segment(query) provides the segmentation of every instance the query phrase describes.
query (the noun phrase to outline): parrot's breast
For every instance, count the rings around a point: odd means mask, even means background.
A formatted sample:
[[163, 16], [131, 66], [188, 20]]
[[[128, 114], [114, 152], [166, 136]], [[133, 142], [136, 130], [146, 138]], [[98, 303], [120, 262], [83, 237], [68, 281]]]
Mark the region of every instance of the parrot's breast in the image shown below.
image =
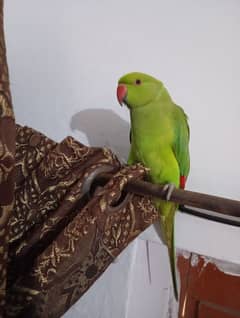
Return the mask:
[[150, 173], [151, 178], [154, 183], [173, 183], [177, 186], [179, 186], [179, 167], [173, 149], [175, 126], [173, 116], [174, 105], [170, 103], [165, 104], [159, 103], [153, 103], [144, 108], [131, 112], [131, 121], [132, 143], [135, 156], [139, 162], [140, 162], [145, 166], [150, 169]]

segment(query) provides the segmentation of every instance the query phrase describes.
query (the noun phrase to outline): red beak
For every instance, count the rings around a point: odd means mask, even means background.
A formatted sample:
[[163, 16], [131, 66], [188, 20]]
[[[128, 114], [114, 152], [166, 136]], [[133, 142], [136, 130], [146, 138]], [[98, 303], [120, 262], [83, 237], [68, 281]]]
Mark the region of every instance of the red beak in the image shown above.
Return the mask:
[[121, 106], [123, 102], [127, 95], [127, 89], [126, 85], [122, 84], [119, 84], [117, 88], [117, 97], [118, 101], [120, 104]]

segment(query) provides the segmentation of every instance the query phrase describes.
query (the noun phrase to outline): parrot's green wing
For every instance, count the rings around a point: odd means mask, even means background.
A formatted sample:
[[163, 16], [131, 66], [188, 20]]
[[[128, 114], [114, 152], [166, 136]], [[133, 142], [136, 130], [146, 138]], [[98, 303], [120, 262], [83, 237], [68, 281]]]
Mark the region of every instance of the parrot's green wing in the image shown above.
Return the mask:
[[[184, 188], [185, 186], [186, 179], [189, 173], [190, 167], [189, 144], [189, 140], [190, 136], [188, 123], [187, 120], [187, 116], [181, 107], [176, 105], [173, 116], [174, 124], [174, 137], [173, 150], [174, 154], [179, 166], [180, 176], [179, 184], [181, 188]], [[169, 211], [166, 215], [163, 222], [165, 231], [166, 240], [168, 247], [169, 254], [171, 266], [171, 270], [173, 279], [173, 283], [174, 291], [176, 299], [178, 299], [178, 293], [176, 271], [175, 249], [174, 228], [174, 217], [177, 206], [170, 202], [168, 203], [163, 203], [162, 207], [165, 211], [169, 206]]]
[[[180, 176], [183, 177], [187, 178], [190, 168], [189, 144], [189, 140], [190, 136], [188, 123], [187, 120], [188, 120], [187, 116], [181, 107], [176, 105], [173, 118], [174, 118], [175, 136], [175, 138], [173, 146], [173, 150], [179, 166], [180, 172]], [[181, 187], [181, 183], [180, 181], [180, 185]]]

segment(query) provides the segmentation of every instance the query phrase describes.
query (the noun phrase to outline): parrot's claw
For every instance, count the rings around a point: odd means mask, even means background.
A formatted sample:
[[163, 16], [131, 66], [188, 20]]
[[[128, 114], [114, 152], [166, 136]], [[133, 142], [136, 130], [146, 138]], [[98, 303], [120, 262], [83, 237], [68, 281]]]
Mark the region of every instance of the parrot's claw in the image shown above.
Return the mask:
[[169, 184], [165, 184], [163, 188], [164, 192], [166, 192], [166, 201], [170, 201], [171, 197], [172, 194], [175, 188], [176, 188], [174, 184], [170, 183]]

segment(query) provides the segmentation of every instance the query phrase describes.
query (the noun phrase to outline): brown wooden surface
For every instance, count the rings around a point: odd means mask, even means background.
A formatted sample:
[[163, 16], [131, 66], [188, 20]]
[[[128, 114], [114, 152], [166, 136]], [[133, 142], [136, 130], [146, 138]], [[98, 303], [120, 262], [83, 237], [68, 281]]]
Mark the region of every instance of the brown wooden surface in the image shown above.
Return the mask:
[[179, 318], [225, 318], [240, 317], [240, 277], [225, 273], [219, 269], [217, 267], [213, 262], [208, 262], [202, 257], [198, 257], [195, 255], [190, 255], [189, 259], [182, 256], [178, 256], [178, 267], [180, 272], [181, 282], [181, 291], [179, 311]]
[[[200, 214], [205, 215], [204, 210], [210, 211], [214, 211], [224, 215], [232, 216], [236, 217], [240, 217], [240, 201], [220, 197], [186, 190], [179, 189], [175, 188], [171, 195], [170, 201], [183, 205], [204, 209]], [[166, 192], [163, 185], [158, 185], [148, 182], [141, 180], [130, 180], [126, 187], [127, 191], [140, 195], [148, 195], [162, 199], [166, 199]], [[112, 176], [109, 174], [105, 174], [102, 177], [110, 180]]]
[[[190, 258], [185, 257], [183, 256], [179, 256], [178, 259], [178, 267], [180, 274], [181, 288], [180, 292], [179, 309], [179, 318], [191, 317], [195, 318], [197, 313], [198, 307], [198, 301], [192, 297], [191, 296], [188, 291], [188, 282], [191, 269], [191, 267]], [[191, 254], [188, 255], [191, 257]]]
[[209, 305], [202, 303], [199, 307], [198, 317], [205, 318], [217, 317], [218, 318], [235, 318], [240, 316], [237, 314], [232, 313], [223, 311], [222, 312], [222, 308], [216, 308]]

